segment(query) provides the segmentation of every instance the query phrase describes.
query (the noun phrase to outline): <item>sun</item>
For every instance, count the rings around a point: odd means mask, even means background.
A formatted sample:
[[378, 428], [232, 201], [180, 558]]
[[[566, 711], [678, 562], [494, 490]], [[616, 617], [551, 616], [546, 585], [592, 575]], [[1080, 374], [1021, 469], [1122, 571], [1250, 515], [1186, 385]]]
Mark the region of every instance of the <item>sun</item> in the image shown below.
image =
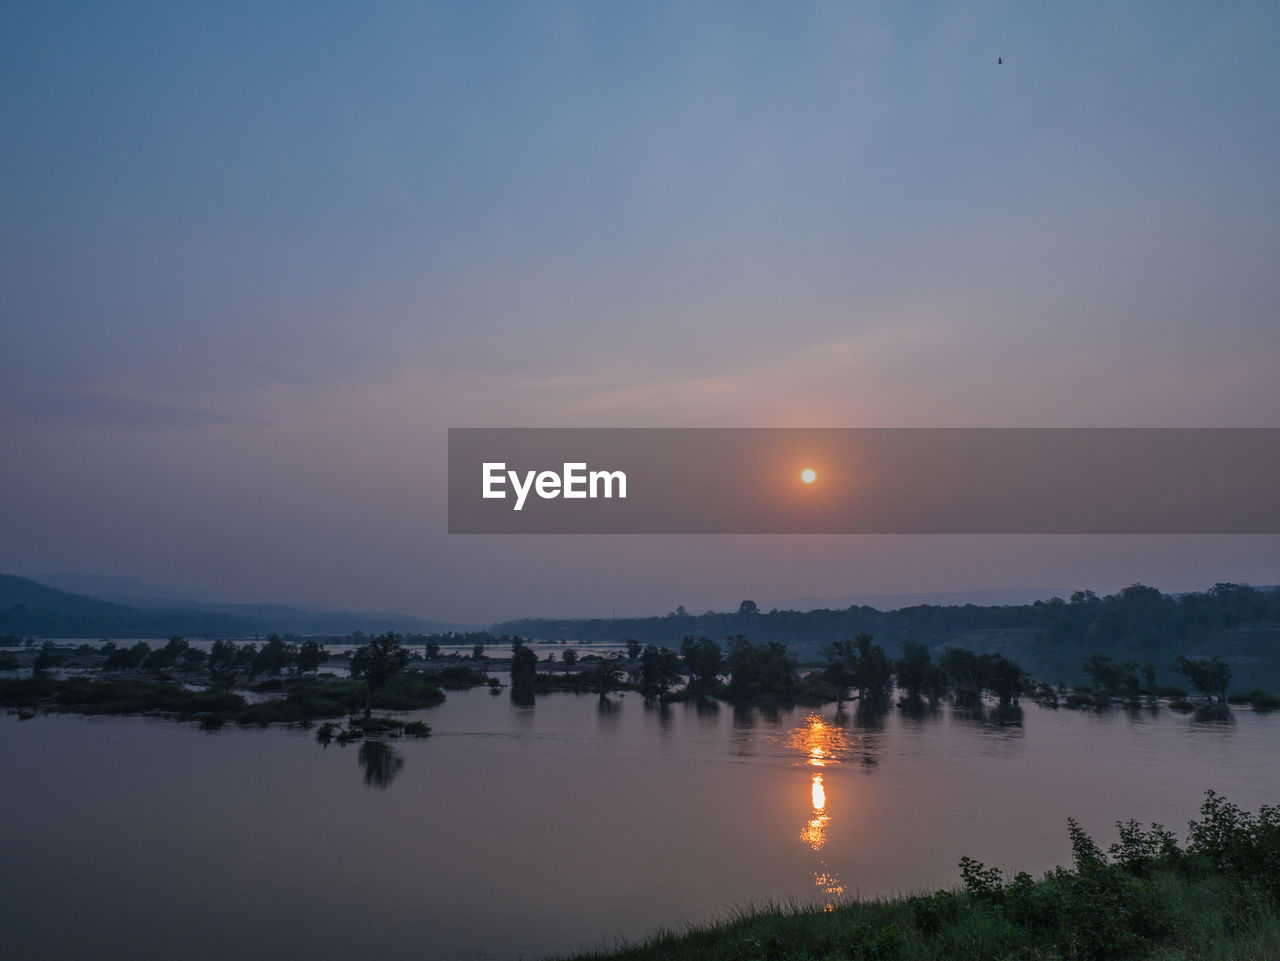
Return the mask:
[[800, 478], [806, 484], [811, 484], [815, 482], [817, 476], [815, 471], [811, 468], [807, 468], [801, 471]]

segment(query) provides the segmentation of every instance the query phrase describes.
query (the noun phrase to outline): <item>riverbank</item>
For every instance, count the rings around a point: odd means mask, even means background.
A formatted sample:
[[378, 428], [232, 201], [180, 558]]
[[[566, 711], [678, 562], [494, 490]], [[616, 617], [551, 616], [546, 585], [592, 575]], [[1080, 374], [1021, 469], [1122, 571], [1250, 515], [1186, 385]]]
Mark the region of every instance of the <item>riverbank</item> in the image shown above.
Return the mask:
[[1105, 853], [1071, 821], [1073, 868], [1057, 868], [1036, 881], [1024, 872], [1007, 881], [998, 870], [966, 858], [960, 864], [964, 888], [919, 896], [837, 905], [827, 910], [771, 906], [717, 925], [660, 935], [645, 943], [611, 952], [575, 955], [572, 961], [820, 961], [837, 958], [864, 961], [990, 961], [994, 959], [1060, 959], [1074, 961], [1209, 959], [1239, 961], [1280, 958], [1280, 809], [1263, 807], [1257, 815], [1245, 812], [1210, 791], [1184, 848], [1159, 824], [1143, 831], [1134, 821], [1118, 825], [1121, 839]]

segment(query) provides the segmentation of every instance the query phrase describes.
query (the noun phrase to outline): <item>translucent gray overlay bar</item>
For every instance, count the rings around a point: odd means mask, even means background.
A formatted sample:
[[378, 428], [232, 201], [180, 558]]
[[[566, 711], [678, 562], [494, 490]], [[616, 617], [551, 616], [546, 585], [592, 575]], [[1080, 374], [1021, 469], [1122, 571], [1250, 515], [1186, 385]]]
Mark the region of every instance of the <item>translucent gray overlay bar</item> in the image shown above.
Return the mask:
[[[454, 428], [449, 431], [449, 529], [451, 533], [1026, 533], [1280, 533], [1280, 429], [1157, 429], [903, 428], [883, 429]], [[617, 478], [625, 474], [625, 498]]]

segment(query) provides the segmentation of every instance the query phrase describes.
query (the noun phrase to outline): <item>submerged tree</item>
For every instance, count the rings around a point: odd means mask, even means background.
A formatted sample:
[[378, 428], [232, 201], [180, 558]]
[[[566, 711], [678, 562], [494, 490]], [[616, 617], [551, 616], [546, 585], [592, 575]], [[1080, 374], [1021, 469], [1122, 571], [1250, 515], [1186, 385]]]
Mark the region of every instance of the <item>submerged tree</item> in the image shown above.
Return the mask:
[[892, 689], [893, 675], [893, 664], [880, 646], [874, 643], [874, 637], [866, 632], [857, 634], [852, 642], [840, 641], [832, 643], [827, 651], [826, 678], [836, 686], [838, 709], [843, 700], [846, 689], [854, 688], [863, 703], [881, 703], [887, 700]]
[[681, 644], [681, 657], [689, 677], [689, 689], [701, 694], [708, 694], [716, 688], [718, 676], [724, 666], [724, 658], [719, 644], [707, 637], [694, 638], [686, 635]]
[[526, 690], [532, 688], [536, 679], [537, 669], [537, 657], [535, 652], [525, 644], [521, 638], [517, 636], [512, 638], [512, 657], [511, 676], [513, 689]]
[[357, 650], [351, 660], [350, 672], [352, 677], [363, 677], [366, 681], [366, 696], [365, 717], [371, 716], [373, 694], [409, 664], [410, 651], [403, 647], [393, 631], [384, 635], [373, 637], [369, 644]]
[[797, 660], [781, 643], [771, 641], [764, 644], [754, 644], [740, 634], [727, 638], [726, 667], [730, 675], [727, 693], [729, 699], [734, 701], [755, 700], [788, 701], [795, 695]]
[[1175, 670], [1184, 676], [1207, 699], [1225, 704], [1231, 676], [1230, 666], [1215, 656], [1208, 660], [1191, 659], [1180, 655], [1175, 664]]
[[665, 696], [668, 690], [680, 677], [680, 659], [675, 652], [665, 647], [660, 648], [652, 644], [647, 646], [641, 655], [642, 691], [646, 697], [656, 696], [660, 698]]
[[619, 655], [613, 654], [598, 659], [592, 669], [592, 673], [601, 703], [606, 702], [608, 693], [620, 682], [622, 674], [621, 659]]
[[928, 648], [921, 644], [906, 641], [903, 646], [903, 653], [894, 666], [898, 685], [903, 688], [910, 700], [919, 699], [922, 695], [932, 699], [940, 697], [944, 690], [946, 682], [946, 674], [940, 666], [933, 662]]

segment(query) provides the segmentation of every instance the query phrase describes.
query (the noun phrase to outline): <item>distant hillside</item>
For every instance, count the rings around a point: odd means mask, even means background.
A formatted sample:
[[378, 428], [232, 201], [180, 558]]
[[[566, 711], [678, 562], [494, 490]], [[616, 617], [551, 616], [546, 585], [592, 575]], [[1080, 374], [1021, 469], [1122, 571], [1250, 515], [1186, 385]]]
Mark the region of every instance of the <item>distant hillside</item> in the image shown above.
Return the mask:
[[820, 660], [825, 645], [864, 632], [872, 634], [895, 657], [907, 641], [925, 644], [937, 653], [951, 644], [980, 652], [1001, 652], [1041, 678], [1069, 683], [1081, 679], [1081, 664], [1090, 654], [1100, 653], [1141, 665], [1151, 663], [1164, 683], [1177, 683], [1172, 667], [1178, 655], [1198, 657], [1218, 656], [1232, 664], [1237, 687], [1280, 688], [1280, 590], [1221, 583], [1206, 591], [1171, 596], [1140, 584], [1102, 598], [1089, 591], [1076, 591], [1069, 600], [1053, 598], [1028, 604], [995, 606], [923, 604], [886, 611], [863, 605], [837, 609], [763, 611], [745, 600], [738, 611], [695, 615], [679, 612], [660, 617], [608, 619], [524, 619], [495, 624], [491, 631], [539, 639], [620, 642], [630, 638], [676, 649], [685, 636], [707, 636], [719, 641], [739, 633], [756, 642], [774, 641], [788, 645], [805, 660]]
[[275, 633], [346, 635], [358, 630], [370, 633], [388, 631], [425, 633], [465, 629], [467, 625], [429, 621], [411, 616], [335, 610], [308, 610], [289, 606], [209, 603], [181, 600], [149, 599], [132, 604], [124, 604], [60, 590], [23, 577], [0, 574], [0, 635], [83, 638], [200, 636], [240, 636]]

